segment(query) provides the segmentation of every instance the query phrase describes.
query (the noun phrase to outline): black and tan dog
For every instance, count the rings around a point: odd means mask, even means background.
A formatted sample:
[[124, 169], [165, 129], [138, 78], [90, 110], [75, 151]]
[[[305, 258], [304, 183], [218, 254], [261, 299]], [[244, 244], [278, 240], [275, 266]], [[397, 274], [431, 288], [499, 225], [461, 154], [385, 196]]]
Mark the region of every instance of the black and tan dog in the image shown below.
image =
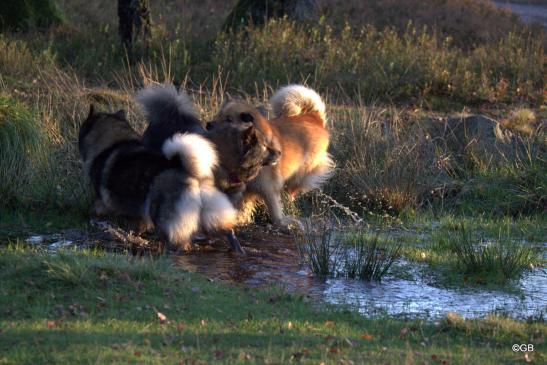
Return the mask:
[[249, 182], [243, 198], [243, 205], [253, 206], [255, 198], [261, 198], [267, 205], [272, 221], [276, 224], [286, 226], [289, 222], [283, 214], [281, 198], [283, 190], [293, 197], [297, 194], [319, 187], [331, 174], [334, 164], [327, 150], [329, 143], [329, 133], [326, 127], [327, 122], [324, 103], [319, 95], [313, 90], [301, 85], [289, 85], [278, 90], [270, 100], [274, 114], [274, 119], [268, 120], [253, 106], [243, 101], [231, 100], [224, 105], [211, 123], [207, 125], [208, 130], [213, 131], [227, 124], [236, 125], [252, 122], [264, 135], [271, 149], [281, 151], [281, 157], [278, 164], [264, 167], [256, 178]]
[[235, 204], [239, 201], [245, 188], [245, 184], [255, 178], [264, 166], [277, 164], [281, 153], [272, 147], [266, 140], [265, 135], [252, 123], [239, 123], [238, 127], [246, 131], [240, 136], [233, 136], [226, 134], [224, 130], [207, 131], [198, 116], [187, 94], [183, 91], [178, 92], [172, 84], [162, 84], [147, 87], [138, 93], [136, 100], [141, 104], [149, 124], [143, 135], [143, 141], [145, 145], [153, 150], [160, 151], [166, 140], [176, 133], [195, 133], [205, 137], [215, 144], [219, 152], [219, 165], [215, 172], [216, 187], [227, 193]]
[[[226, 232], [233, 250], [242, 252], [241, 246], [234, 235], [228, 235], [236, 221], [236, 212], [228, 197], [215, 188], [213, 172], [218, 164], [217, 149], [208, 139], [196, 134], [175, 134], [165, 140], [159, 152], [145, 147], [140, 137], [127, 122], [123, 110], [113, 114], [95, 112], [92, 105], [89, 114], [79, 132], [79, 147], [85, 170], [93, 185], [96, 195], [93, 211], [95, 215], [114, 214], [126, 218], [136, 227], [149, 227], [154, 226], [160, 237], [176, 248], [190, 249], [191, 236], [200, 229], [206, 232]], [[248, 138], [249, 128], [233, 126], [220, 132], [228, 141], [225, 145], [229, 151], [238, 149], [251, 150], [255, 142]], [[227, 165], [228, 169], [237, 167]]]

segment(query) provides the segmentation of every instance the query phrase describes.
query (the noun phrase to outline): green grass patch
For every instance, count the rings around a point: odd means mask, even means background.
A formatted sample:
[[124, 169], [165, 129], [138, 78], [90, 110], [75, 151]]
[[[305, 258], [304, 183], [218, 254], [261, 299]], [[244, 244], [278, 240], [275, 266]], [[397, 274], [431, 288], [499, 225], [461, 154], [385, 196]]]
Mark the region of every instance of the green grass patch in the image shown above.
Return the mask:
[[307, 265], [313, 274], [321, 278], [338, 277], [356, 278], [367, 281], [380, 281], [389, 271], [396, 259], [400, 256], [402, 245], [394, 242], [379, 233], [370, 233], [362, 227], [343, 227], [339, 225], [335, 227], [329, 227], [328, 223], [319, 220], [315, 223], [305, 223], [303, 229], [296, 233], [295, 237], [300, 257], [303, 264]]
[[[503, 166], [481, 169], [468, 176], [463, 184], [461, 192], [455, 200], [455, 208], [467, 213], [482, 213], [498, 215], [520, 215], [534, 213], [545, 214], [547, 205], [547, 161], [544, 151], [537, 155], [525, 160], [515, 161], [509, 161]], [[545, 147], [541, 145], [537, 145], [541, 149]]]
[[20, 102], [5, 95], [0, 95], [0, 144], [1, 148], [0, 153], [0, 200], [7, 205], [21, 202], [29, 199], [44, 200], [51, 191], [51, 186], [47, 184], [47, 180], [43, 179], [46, 168], [49, 141], [45, 132], [39, 123], [39, 115], [36, 110], [32, 109]]
[[371, 280], [380, 281], [389, 271], [396, 259], [400, 257], [402, 245], [386, 238], [381, 237], [379, 233], [371, 234], [362, 229], [358, 229], [344, 234], [344, 246], [348, 249], [345, 255], [344, 264], [345, 272], [348, 277], [371, 281]]
[[232, 81], [244, 89], [251, 90], [262, 83], [272, 84], [307, 81], [321, 90], [332, 90], [341, 88], [350, 94], [366, 100], [407, 100], [412, 97], [427, 98], [431, 96], [442, 96], [466, 102], [488, 102], [510, 101], [522, 94], [530, 100], [541, 100], [543, 47], [541, 39], [524, 34], [510, 33], [496, 42], [488, 43], [468, 52], [452, 44], [451, 38], [441, 39], [426, 29], [417, 29], [411, 26], [401, 32], [390, 28], [379, 30], [369, 25], [357, 30], [348, 26], [337, 32], [323, 21], [313, 27], [303, 26], [284, 20], [272, 20], [263, 26], [250, 26], [244, 31], [233, 34], [220, 34], [214, 46], [213, 65], [230, 71]]
[[444, 234], [438, 233], [432, 237], [432, 242], [428, 245], [429, 251], [425, 260], [452, 281], [467, 283], [502, 285], [509, 284], [520, 278], [525, 271], [543, 263], [539, 253], [540, 248], [530, 242], [526, 242], [513, 236], [509, 230], [504, 230], [500, 227], [497, 237], [485, 235], [483, 231], [470, 229], [461, 224], [454, 229], [444, 230]]
[[501, 240], [493, 242], [489, 242], [484, 240], [474, 243], [465, 230], [462, 230], [460, 238], [449, 242], [449, 248], [456, 256], [458, 260], [458, 266], [463, 270], [464, 274], [468, 274], [492, 277], [494, 281], [506, 282], [509, 280], [520, 277], [523, 272], [531, 267], [537, 260], [534, 249], [521, 243], [517, 244], [513, 242]]
[[32, 234], [42, 234], [57, 233], [63, 229], [74, 228], [82, 228], [86, 227], [89, 217], [86, 211], [76, 209], [63, 211], [47, 209], [12, 209], [0, 208], [0, 241], [19, 238], [23, 239]]
[[504, 361], [515, 361], [523, 357], [512, 352], [512, 343], [532, 343], [536, 345], [535, 356], [542, 356], [545, 329], [544, 323], [528, 323], [494, 317], [483, 320], [448, 319], [437, 324], [420, 321], [404, 321], [387, 318], [367, 319], [354, 313], [325, 306], [319, 309], [297, 296], [286, 294], [277, 289], [251, 289], [208, 281], [200, 276], [188, 273], [168, 259], [135, 258], [98, 252], [62, 252], [54, 255], [20, 247], [1, 248], [0, 260], [0, 363], [147, 363], [156, 364], [185, 362], [196, 363], [283, 363], [299, 360], [304, 363], [352, 361], [361, 363], [396, 362], [407, 359], [429, 362], [432, 358], [456, 363], [477, 364], [497, 364]]

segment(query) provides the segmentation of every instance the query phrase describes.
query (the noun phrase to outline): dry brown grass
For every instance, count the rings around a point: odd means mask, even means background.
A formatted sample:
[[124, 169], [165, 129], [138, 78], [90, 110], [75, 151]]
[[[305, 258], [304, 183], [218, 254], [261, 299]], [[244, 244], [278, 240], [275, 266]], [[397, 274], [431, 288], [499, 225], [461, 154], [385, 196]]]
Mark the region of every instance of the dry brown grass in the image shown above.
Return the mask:
[[[418, 28], [426, 26], [437, 31], [442, 35], [454, 38], [458, 44], [469, 47], [477, 43], [483, 43], [497, 40], [508, 32], [522, 26], [517, 15], [495, 6], [488, 0], [374, 0], [370, 1], [350, 0], [319, 0], [321, 14], [325, 15], [334, 27], [343, 25], [346, 20], [356, 29], [361, 29], [364, 25], [371, 24], [380, 28], [389, 27], [404, 30], [410, 21]], [[201, 40], [213, 38], [220, 29], [228, 13], [235, 4], [237, 0], [205, 0], [201, 1], [183, 0], [156, 0], [150, 2], [152, 17], [155, 22], [162, 30], [173, 34], [176, 28], [182, 28], [183, 32]], [[115, 1], [100, 0], [84, 3], [72, 0], [58, 0], [59, 4], [73, 24], [83, 24], [95, 27], [102, 26], [115, 27], [117, 22]]]
[[[52, 207], [86, 207], [90, 192], [82, 177], [77, 147], [77, 133], [91, 101], [104, 110], [126, 109], [131, 123], [140, 132], [144, 127], [143, 116], [131, 99], [135, 91], [152, 82], [175, 81], [189, 90], [203, 120], [209, 120], [222, 104], [227, 93], [243, 97], [256, 104], [266, 102], [277, 85], [288, 81], [305, 82], [319, 90], [329, 103], [333, 139], [332, 150], [339, 168], [336, 176], [325, 189], [358, 210], [372, 209], [392, 213], [426, 206], [445, 193], [445, 186], [453, 184], [455, 168], [446, 151], [429, 142], [421, 122], [425, 115], [414, 111], [414, 105], [429, 104], [431, 95], [445, 101], [449, 95], [464, 101], [529, 101], [536, 116], [535, 125], [541, 125], [544, 112], [534, 102], [542, 98], [536, 95], [543, 85], [541, 78], [543, 67], [537, 60], [543, 50], [538, 39], [512, 34], [493, 44], [486, 44], [468, 52], [438, 40], [434, 36], [409, 29], [401, 36], [395, 31], [380, 31], [370, 27], [357, 36], [351, 28], [338, 32], [323, 24], [313, 29], [304, 30], [282, 21], [271, 23], [264, 29], [252, 29], [245, 37], [219, 37], [215, 44], [206, 40], [217, 32], [212, 30], [230, 6], [228, 2], [206, 1], [197, 6], [188, 1], [169, 2], [165, 0], [153, 2], [153, 12], [159, 28], [140, 62], [128, 63], [118, 43], [115, 27], [115, 6], [104, 0], [83, 5], [81, 1], [60, 0], [71, 23], [43, 33], [9, 34], [0, 37], [0, 94], [37, 112], [33, 124], [46, 136], [49, 153], [40, 174], [22, 190], [2, 197], [3, 202], [18, 202], [25, 206], [35, 204]], [[365, 106], [364, 101], [382, 97], [405, 102], [402, 106]], [[526, 113], [518, 112], [510, 119], [515, 127], [533, 125], [522, 121]], [[534, 173], [532, 181], [542, 180], [542, 173]], [[497, 114], [503, 116], [508, 108], [501, 105]], [[536, 191], [530, 187], [528, 196], [536, 197]], [[47, 191], [38, 197], [32, 194], [37, 191]], [[518, 176], [516, 183], [521, 185], [524, 177]], [[200, 21], [209, 21], [209, 28]]]

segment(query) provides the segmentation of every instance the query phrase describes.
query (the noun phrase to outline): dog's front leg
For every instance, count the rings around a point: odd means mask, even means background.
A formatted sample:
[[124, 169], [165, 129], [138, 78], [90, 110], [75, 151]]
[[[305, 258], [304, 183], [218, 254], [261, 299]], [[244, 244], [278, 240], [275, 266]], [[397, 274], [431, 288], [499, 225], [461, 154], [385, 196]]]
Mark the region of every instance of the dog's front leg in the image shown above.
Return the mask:
[[267, 206], [273, 224], [278, 226], [282, 226], [284, 222], [283, 208], [280, 193], [273, 191], [267, 191], [264, 195], [264, 200]]
[[232, 249], [236, 252], [240, 254], [246, 254], [235, 234], [234, 230], [232, 229], [228, 229], [224, 234], [228, 241]]

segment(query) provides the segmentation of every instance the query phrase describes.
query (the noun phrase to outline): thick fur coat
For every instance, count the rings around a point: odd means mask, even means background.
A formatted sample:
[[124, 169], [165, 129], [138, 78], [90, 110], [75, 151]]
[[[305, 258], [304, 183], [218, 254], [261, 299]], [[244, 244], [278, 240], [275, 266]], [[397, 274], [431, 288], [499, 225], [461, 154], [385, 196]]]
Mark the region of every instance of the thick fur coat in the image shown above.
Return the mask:
[[229, 101], [222, 107], [209, 128], [213, 130], [224, 124], [234, 124], [252, 122], [266, 137], [267, 142], [272, 149], [279, 150], [281, 154], [279, 161], [276, 165], [263, 167], [257, 177], [248, 183], [243, 199], [243, 205], [248, 204], [253, 205], [253, 201], [258, 197], [262, 199], [267, 205], [272, 221], [277, 224], [286, 225], [285, 217], [283, 213], [281, 197], [283, 190], [292, 196], [321, 186], [330, 176], [334, 166], [332, 159], [327, 151], [329, 143], [325, 105], [320, 96], [313, 90], [301, 85], [289, 85], [278, 90], [270, 100], [274, 115], [274, 119], [268, 120], [255, 108], [250, 104], [240, 101]]
[[[176, 248], [189, 249], [192, 235], [200, 230], [208, 232], [229, 232], [236, 222], [236, 211], [226, 195], [217, 190], [214, 183], [214, 170], [218, 164], [218, 157], [214, 146], [208, 139], [196, 134], [174, 134], [165, 140], [160, 151], [151, 150], [143, 144], [140, 137], [127, 122], [123, 110], [113, 114], [95, 112], [92, 106], [89, 115], [79, 131], [79, 148], [84, 164], [84, 168], [92, 183], [96, 196], [93, 213], [97, 215], [112, 214], [124, 217], [140, 230], [154, 226], [160, 237]], [[241, 250], [240, 243], [229, 241], [234, 249]]]

